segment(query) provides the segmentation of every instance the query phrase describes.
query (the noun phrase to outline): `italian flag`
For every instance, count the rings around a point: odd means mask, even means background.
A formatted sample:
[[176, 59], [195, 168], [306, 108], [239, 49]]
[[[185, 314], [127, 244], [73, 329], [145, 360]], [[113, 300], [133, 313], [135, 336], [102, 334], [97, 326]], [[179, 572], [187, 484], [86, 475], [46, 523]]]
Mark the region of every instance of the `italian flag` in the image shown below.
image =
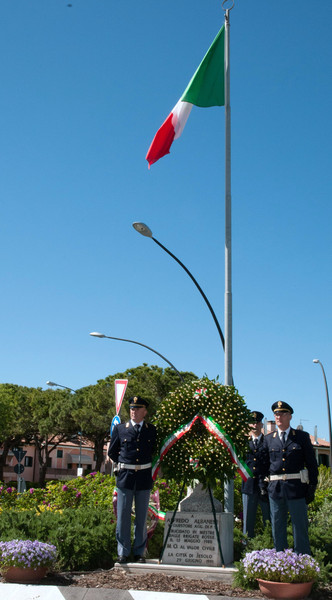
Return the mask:
[[145, 159], [149, 162], [149, 167], [158, 160], [170, 152], [171, 146], [174, 140], [180, 137], [190, 113], [193, 105], [201, 107], [224, 106], [224, 54], [225, 34], [223, 26], [217, 35], [181, 97], [169, 115], [155, 135]]

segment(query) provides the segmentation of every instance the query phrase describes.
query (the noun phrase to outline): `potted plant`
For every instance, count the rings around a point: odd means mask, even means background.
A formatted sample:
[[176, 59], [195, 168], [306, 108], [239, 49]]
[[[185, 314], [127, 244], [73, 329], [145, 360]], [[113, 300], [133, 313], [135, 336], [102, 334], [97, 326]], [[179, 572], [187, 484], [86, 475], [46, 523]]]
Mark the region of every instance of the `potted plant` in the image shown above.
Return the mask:
[[14, 540], [0, 542], [0, 568], [3, 576], [6, 581], [27, 583], [35, 581], [44, 577], [50, 568], [54, 567], [56, 559], [56, 546], [38, 541], [24, 540], [19, 540]]
[[275, 549], [261, 549], [263, 550], [254, 551], [247, 553], [241, 562], [244, 572], [244, 577], [249, 583], [257, 579], [261, 592], [269, 598], [276, 598], [299, 599], [305, 598], [310, 592], [314, 582], [317, 578], [320, 571], [318, 563], [312, 556], [305, 554], [298, 554], [289, 549], [277, 552]]

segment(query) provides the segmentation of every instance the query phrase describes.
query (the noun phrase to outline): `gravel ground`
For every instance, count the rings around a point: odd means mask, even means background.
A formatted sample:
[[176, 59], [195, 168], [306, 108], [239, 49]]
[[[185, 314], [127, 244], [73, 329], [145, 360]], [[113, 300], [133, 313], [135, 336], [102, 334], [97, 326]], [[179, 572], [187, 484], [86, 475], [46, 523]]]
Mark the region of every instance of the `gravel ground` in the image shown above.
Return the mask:
[[[155, 573], [151, 574], [137, 575], [129, 574], [119, 567], [108, 570], [97, 570], [92, 572], [78, 573], [63, 573], [55, 575], [49, 575], [43, 580], [42, 584], [83, 587], [88, 588], [96, 588], [129, 589], [166, 592], [227, 596], [237, 598], [266, 598], [258, 590], [250, 591], [232, 587], [220, 581], [194, 580], [183, 577]], [[310, 595], [311, 600], [332, 600], [332, 585], [323, 587]]]

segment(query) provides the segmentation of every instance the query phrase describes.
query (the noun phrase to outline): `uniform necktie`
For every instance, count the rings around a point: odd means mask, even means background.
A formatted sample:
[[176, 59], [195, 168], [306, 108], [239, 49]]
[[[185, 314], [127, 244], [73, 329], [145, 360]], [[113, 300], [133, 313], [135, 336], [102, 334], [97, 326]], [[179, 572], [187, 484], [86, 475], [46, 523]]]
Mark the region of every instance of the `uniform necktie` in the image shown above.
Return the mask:
[[281, 432], [281, 438], [282, 444], [284, 447], [286, 440], [286, 432], [284, 431]]
[[258, 443], [258, 439], [256, 438], [253, 439], [254, 448], [257, 449]]
[[139, 435], [140, 430], [140, 426], [139, 424], [135, 424], [134, 429], [135, 427], [136, 439]]

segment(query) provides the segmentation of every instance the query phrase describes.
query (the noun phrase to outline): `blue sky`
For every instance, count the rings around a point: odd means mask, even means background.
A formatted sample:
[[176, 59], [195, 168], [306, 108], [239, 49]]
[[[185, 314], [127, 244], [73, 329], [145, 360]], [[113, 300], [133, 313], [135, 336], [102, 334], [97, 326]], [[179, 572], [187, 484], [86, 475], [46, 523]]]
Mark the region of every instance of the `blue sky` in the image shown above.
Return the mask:
[[[1, 234], [2, 290], [0, 297], [1, 331], [1, 381], [44, 388], [48, 379], [76, 389], [144, 362], [167, 366], [159, 357], [133, 344], [90, 338], [90, 331], [136, 340], [156, 349], [178, 368], [224, 380], [224, 355], [215, 325], [200, 295], [180, 267], [151, 241], [138, 235], [130, 225], [135, 221], [147, 222], [155, 237], [183, 261], [204, 289], [224, 330], [224, 108], [193, 109], [181, 139], [174, 143], [170, 154], [148, 169], [145, 156], [153, 136], [180, 96], [225, 19], [218, 0], [121, 0], [72, 0], [69, 8], [67, 0], [9, 0], [1, 2], [0, 69]], [[328, 379], [332, 377], [331, 192], [331, 127], [332, 1], [322, 0], [316, 8], [310, 0], [297, 0], [283, 5], [275, 0], [236, 0], [231, 15], [232, 194], [233, 270], [233, 378], [249, 407], [271, 417], [271, 403], [281, 399], [294, 406], [294, 422], [328, 440], [326, 397], [321, 369], [311, 359], [321, 359]]]

